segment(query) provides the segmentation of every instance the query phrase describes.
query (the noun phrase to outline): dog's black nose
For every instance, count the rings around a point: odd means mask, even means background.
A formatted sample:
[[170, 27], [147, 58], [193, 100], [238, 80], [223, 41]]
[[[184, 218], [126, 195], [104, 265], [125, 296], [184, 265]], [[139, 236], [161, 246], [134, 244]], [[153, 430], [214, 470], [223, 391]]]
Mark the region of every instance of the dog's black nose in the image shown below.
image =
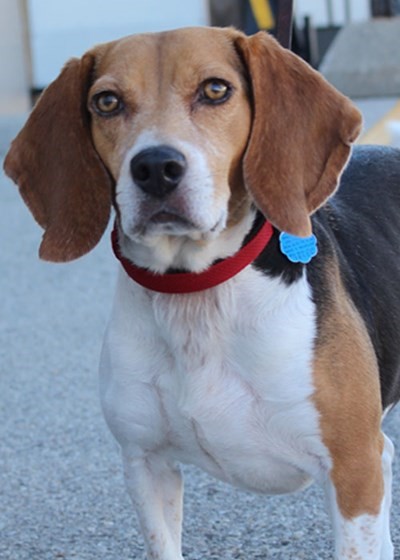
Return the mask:
[[131, 174], [136, 184], [145, 192], [157, 198], [162, 198], [176, 188], [179, 184], [185, 172], [187, 164], [185, 156], [174, 148], [167, 146], [158, 146], [145, 149], [132, 158], [130, 165]]

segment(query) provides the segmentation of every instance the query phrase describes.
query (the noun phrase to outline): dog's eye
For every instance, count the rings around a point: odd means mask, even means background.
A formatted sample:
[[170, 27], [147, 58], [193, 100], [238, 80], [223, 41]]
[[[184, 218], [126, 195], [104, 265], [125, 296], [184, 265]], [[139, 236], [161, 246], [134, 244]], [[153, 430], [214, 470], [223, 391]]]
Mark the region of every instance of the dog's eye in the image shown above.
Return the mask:
[[227, 100], [231, 93], [231, 89], [230, 85], [226, 82], [222, 80], [218, 79], [210, 79], [203, 84], [202, 89], [202, 95], [203, 99], [209, 102], [214, 103], [220, 103]]
[[123, 106], [122, 101], [116, 93], [110, 91], [106, 91], [98, 94], [94, 96], [93, 100], [93, 104], [95, 109], [98, 114], [106, 116], [114, 115], [120, 112]]

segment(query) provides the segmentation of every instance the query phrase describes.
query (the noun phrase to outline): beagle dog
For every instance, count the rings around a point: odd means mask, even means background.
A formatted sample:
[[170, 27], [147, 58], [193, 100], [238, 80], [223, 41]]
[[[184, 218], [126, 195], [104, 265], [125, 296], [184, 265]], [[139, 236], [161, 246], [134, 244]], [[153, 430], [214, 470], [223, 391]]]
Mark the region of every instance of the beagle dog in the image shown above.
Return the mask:
[[108, 224], [111, 205], [116, 210], [113, 249], [121, 264], [113, 309], [102, 352], [100, 372], [101, 402], [109, 428], [121, 446], [126, 484], [139, 518], [149, 560], [181, 560], [182, 484], [179, 463], [194, 464], [220, 479], [248, 490], [269, 494], [293, 492], [315, 481], [324, 487], [333, 527], [336, 560], [393, 560], [394, 553], [390, 535], [391, 471], [393, 445], [381, 430], [382, 415], [400, 399], [400, 150], [363, 146], [350, 150], [361, 129], [361, 117], [355, 106], [310, 67], [263, 32], [248, 38], [236, 29], [192, 28], [132, 36], [96, 47], [66, 65], [58, 78], [46, 89], [6, 157], [5, 171], [19, 186], [22, 197], [45, 232], [39, 256], [50, 261], [69, 261], [93, 249]]

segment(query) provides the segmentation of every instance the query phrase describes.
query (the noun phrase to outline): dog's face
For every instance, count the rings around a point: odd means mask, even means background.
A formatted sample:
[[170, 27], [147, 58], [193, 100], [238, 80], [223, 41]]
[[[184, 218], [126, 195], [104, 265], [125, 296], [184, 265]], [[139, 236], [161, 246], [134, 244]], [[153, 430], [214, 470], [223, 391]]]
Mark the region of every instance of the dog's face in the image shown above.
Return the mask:
[[360, 116], [352, 104], [296, 56], [282, 48], [267, 34], [261, 33], [249, 38], [234, 29], [192, 28], [163, 33], [139, 35], [95, 47], [81, 58], [72, 60], [43, 94], [26, 125], [14, 142], [5, 162], [6, 172], [19, 184], [21, 193], [35, 217], [45, 230], [40, 253], [43, 258], [56, 261], [70, 260], [84, 254], [98, 242], [108, 222], [110, 205], [114, 202], [122, 232], [133, 242], [146, 245], [167, 239], [190, 239], [200, 244], [207, 244], [243, 220], [253, 202], [277, 228], [301, 236], [311, 233], [310, 215], [334, 190], [360, 127]]
[[116, 203], [120, 213], [122, 229], [126, 235], [139, 242], [153, 236], [167, 235], [206, 239], [217, 236], [225, 227], [241, 219], [249, 206], [249, 197], [244, 187], [241, 161], [250, 134], [251, 113], [245, 69], [232, 43], [222, 32], [211, 35], [207, 30], [197, 29], [154, 35], [135, 36], [116, 43], [99, 58], [96, 68], [96, 78], [88, 94], [88, 108], [92, 116], [91, 128], [93, 140], [97, 151], [116, 182]]

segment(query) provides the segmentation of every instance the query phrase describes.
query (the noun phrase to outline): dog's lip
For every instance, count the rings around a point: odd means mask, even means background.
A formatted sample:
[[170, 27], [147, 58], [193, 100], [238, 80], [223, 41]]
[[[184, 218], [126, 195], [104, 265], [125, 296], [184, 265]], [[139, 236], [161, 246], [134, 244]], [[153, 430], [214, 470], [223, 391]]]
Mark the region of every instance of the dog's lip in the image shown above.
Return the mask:
[[179, 225], [188, 227], [192, 228], [194, 225], [190, 220], [177, 213], [170, 211], [165, 210], [161, 210], [156, 212], [150, 217], [149, 222], [153, 224], [168, 225], [168, 224], [175, 225]]

